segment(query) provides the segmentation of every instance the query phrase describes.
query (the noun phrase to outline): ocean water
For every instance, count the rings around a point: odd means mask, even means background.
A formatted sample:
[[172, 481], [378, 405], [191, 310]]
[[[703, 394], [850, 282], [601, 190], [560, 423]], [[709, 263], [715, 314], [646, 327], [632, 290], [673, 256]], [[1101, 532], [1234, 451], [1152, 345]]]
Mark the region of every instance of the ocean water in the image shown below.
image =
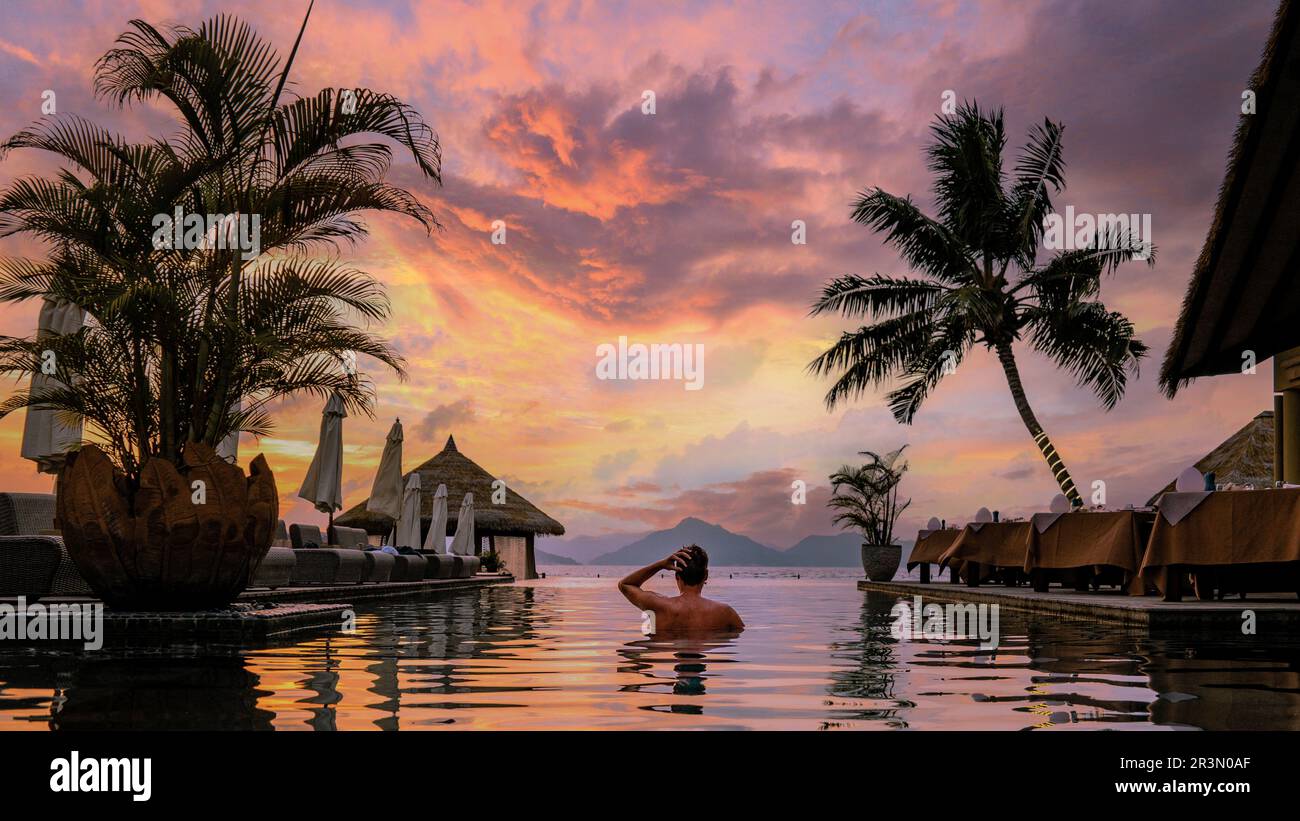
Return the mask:
[[[658, 639], [641, 635], [641, 616], [617, 592], [614, 581], [630, 568], [552, 567], [533, 582], [358, 607], [355, 633], [313, 633], [262, 647], [126, 648], [89, 653], [0, 643], [0, 729], [122, 728], [331, 730], [544, 729], [773, 729], [806, 730], [973, 729], [1060, 731], [1095, 729], [1300, 729], [1300, 643], [1288, 638], [1152, 637], [1122, 627], [1033, 618], [1002, 611], [998, 649], [982, 650], [975, 640], [895, 640], [890, 634], [895, 597], [857, 591], [854, 569], [715, 568], [705, 593], [734, 605], [748, 624], [740, 637]], [[672, 580], [661, 577], [649, 588], [671, 593]]]

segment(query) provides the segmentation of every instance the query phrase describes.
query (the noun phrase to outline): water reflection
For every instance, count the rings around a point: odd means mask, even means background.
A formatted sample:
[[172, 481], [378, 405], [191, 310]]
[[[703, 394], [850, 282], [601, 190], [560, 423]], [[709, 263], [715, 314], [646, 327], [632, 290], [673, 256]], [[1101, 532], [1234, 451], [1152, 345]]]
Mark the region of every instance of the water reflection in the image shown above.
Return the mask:
[[488, 728], [1026, 729], [1053, 730], [1123, 728], [1300, 729], [1300, 640], [1281, 636], [1152, 636], [1121, 627], [1001, 614], [1001, 646], [983, 650], [976, 641], [900, 641], [890, 636], [892, 597], [860, 594], [848, 579], [718, 579], [714, 593], [743, 613], [749, 626], [742, 636], [640, 636], [640, 622], [606, 579], [565, 579], [357, 607], [357, 632], [298, 635], [262, 647], [114, 648], [96, 652], [0, 644], [0, 729], [278, 729], [282, 730]]

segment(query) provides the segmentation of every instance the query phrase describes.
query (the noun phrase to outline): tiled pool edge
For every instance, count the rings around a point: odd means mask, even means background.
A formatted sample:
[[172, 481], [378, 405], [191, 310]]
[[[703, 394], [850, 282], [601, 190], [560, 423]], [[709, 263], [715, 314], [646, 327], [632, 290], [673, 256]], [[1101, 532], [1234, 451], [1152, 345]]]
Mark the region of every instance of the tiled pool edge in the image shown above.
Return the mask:
[[1078, 620], [1127, 625], [1152, 630], [1200, 628], [1207, 629], [1241, 629], [1244, 610], [1254, 611], [1256, 628], [1300, 628], [1300, 601], [1236, 599], [1213, 602], [1188, 601], [1167, 604], [1154, 597], [1129, 597], [1116, 594], [1091, 594], [1056, 590], [1046, 593], [1037, 593], [1027, 588], [978, 587], [970, 588], [945, 582], [924, 584], [911, 581], [876, 582], [868, 580], [858, 580], [858, 590], [904, 596], [919, 596], [929, 601], [996, 604], [1031, 614]]
[[513, 574], [481, 574], [467, 579], [429, 579], [413, 582], [392, 582], [334, 585], [284, 587], [273, 590], [266, 589], [250, 590], [241, 593], [236, 601], [243, 602], [344, 602], [375, 599], [388, 599], [434, 592], [464, 590], [514, 582]]

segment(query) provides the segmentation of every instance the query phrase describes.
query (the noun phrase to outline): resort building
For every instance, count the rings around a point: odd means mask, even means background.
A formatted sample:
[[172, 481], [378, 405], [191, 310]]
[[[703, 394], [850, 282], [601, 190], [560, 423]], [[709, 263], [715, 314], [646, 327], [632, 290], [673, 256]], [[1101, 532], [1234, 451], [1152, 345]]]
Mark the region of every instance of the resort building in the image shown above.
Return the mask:
[[[498, 553], [508, 570], [518, 579], [537, 579], [534, 542], [537, 535], [564, 535], [564, 526], [506, 485], [494, 485], [498, 479], [459, 451], [453, 437], [449, 436], [442, 451], [413, 470], [420, 475], [421, 490], [420, 507], [422, 541], [431, 525], [433, 498], [439, 485], [445, 484], [448, 491], [448, 512], [447, 535], [451, 536], [456, 530], [461, 501], [466, 493], [472, 493], [474, 499], [475, 553], [482, 553], [483, 540], [487, 539], [487, 549]], [[383, 535], [392, 528], [392, 519], [366, 510], [366, 499], [334, 519], [336, 525], [363, 528], [372, 535]]]
[[1300, 485], [1300, 231], [1300, 118], [1300, 15], [1292, 1], [1283, 1], [1259, 66], [1242, 95], [1242, 113], [1210, 231], [1192, 276], [1177, 327], [1161, 371], [1161, 385], [1172, 399], [1178, 389], [1196, 377], [1250, 372], [1256, 362], [1273, 359], [1275, 445], [1273, 459], [1273, 479]]

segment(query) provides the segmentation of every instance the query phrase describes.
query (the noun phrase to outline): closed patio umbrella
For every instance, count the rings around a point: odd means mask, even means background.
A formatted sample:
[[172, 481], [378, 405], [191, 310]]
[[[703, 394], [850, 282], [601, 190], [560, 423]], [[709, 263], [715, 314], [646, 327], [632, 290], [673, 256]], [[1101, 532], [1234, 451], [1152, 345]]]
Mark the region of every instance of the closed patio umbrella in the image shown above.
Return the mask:
[[408, 547], [417, 550], [421, 544], [420, 535], [420, 495], [421, 485], [419, 473], [413, 471], [408, 478], [402, 500], [401, 515], [397, 523], [394, 541], [396, 547]]
[[329, 514], [329, 530], [326, 539], [333, 543], [332, 525], [333, 513], [342, 507], [342, 421], [347, 416], [341, 397], [336, 393], [331, 395], [323, 411], [318, 445], [315, 454], [299, 492], [298, 496], [311, 502], [317, 510]]
[[403, 497], [402, 467], [403, 431], [399, 418], [391, 428], [388, 434], [370, 496], [366, 503], [366, 510], [378, 513], [396, 522], [401, 516]]
[[[38, 472], [57, 473], [66, 459], [66, 452], [81, 441], [81, 425], [69, 426], [62, 423], [54, 409], [42, 406], [27, 407], [20, 456], [36, 463]], [[37, 336], [38, 340], [48, 336], [76, 333], [84, 325], [84, 312], [76, 305], [45, 298], [39, 314]], [[37, 373], [31, 379], [31, 392], [36, 393], [60, 387], [62, 383], [53, 375]]]
[[431, 524], [423, 546], [424, 552], [432, 552], [443, 555], [447, 555], [446, 534], [448, 515], [447, 498], [448, 492], [445, 484], [439, 484], [434, 496], [431, 514]]
[[473, 493], [466, 493], [459, 512], [456, 530], [449, 552], [465, 556], [476, 555], [476, 547]]

